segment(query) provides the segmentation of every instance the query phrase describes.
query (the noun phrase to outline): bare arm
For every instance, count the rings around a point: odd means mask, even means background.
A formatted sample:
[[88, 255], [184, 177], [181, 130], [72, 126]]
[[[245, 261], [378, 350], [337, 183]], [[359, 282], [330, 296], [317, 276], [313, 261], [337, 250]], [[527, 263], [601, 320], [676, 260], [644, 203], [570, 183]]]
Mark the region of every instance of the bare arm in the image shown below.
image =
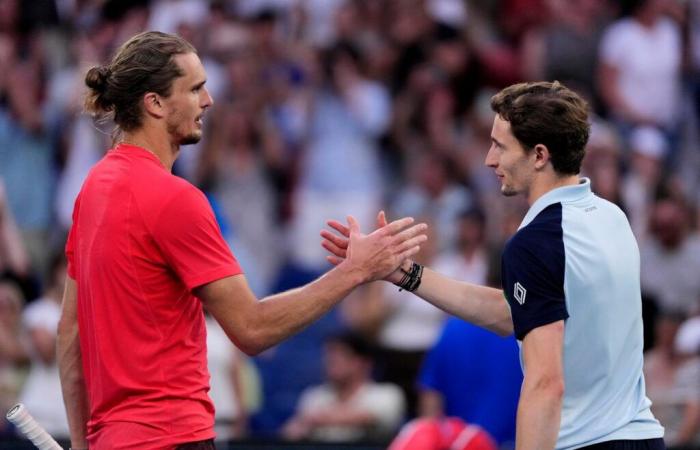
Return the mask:
[[675, 445], [688, 445], [692, 443], [692, 440], [700, 430], [700, 400], [692, 398], [689, 398], [684, 408], [683, 415], [683, 419]]
[[381, 278], [394, 271], [405, 258], [418, 252], [420, 243], [428, 238], [422, 233], [426, 228], [425, 223], [408, 227], [414, 221], [408, 218], [396, 221], [368, 235], [362, 235], [356, 222], [351, 218], [353, 228], [346, 260], [316, 280], [302, 287], [266, 297], [259, 302], [250, 289], [243, 275], [231, 276], [205, 285], [196, 289], [195, 293], [219, 323], [232, 341], [247, 354], [256, 354], [278, 343], [303, 329], [328, 311], [357, 286], [371, 280]]
[[525, 374], [517, 413], [516, 436], [516, 450], [554, 450], [560, 428], [561, 410], [564, 389], [563, 366], [562, 361], [564, 326], [564, 321], [558, 321], [547, 325], [533, 329], [525, 336], [522, 346], [525, 370]]
[[501, 290], [489, 287], [472, 284], [452, 279], [438, 273], [428, 268], [425, 268], [420, 286], [414, 293], [425, 300], [448, 313], [458, 317], [464, 320], [487, 329], [502, 336], [513, 334], [512, 318], [505, 298]]
[[[448, 313], [479, 326], [483, 327], [500, 335], [505, 336], [513, 333], [512, 321], [509, 307], [501, 290], [454, 280], [425, 267], [420, 287], [413, 293]], [[349, 228], [335, 220], [327, 223], [341, 235], [324, 230], [320, 233], [323, 238], [322, 244], [332, 255], [327, 258], [332, 264], [341, 264], [346, 256], [346, 249], [348, 244]], [[396, 282], [402, 277], [398, 269], [385, 277], [387, 281]], [[386, 222], [382, 211], [378, 217], [379, 226]], [[410, 261], [404, 261], [401, 265], [410, 267]]]
[[80, 346], [77, 313], [77, 285], [74, 279], [67, 277], [63, 300], [61, 317], [58, 328], [57, 345], [57, 354], [63, 397], [68, 419], [71, 441], [71, 448], [76, 449], [84, 449], [88, 448], [87, 439], [87, 422], [89, 418], [89, 407], [83, 372], [81, 351]]
[[23, 245], [23, 241], [7, 203], [4, 187], [0, 179], [0, 269], [7, 267], [14, 272], [21, 275], [26, 274], [29, 269], [29, 257]]

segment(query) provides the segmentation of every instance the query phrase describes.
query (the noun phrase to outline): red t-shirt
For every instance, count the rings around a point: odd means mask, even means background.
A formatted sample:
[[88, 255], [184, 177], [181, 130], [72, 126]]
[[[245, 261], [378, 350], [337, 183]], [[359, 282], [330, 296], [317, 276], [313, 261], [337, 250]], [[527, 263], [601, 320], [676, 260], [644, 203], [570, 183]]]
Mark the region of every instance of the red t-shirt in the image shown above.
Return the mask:
[[155, 155], [142, 148], [121, 144], [112, 150], [91, 170], [76, 201], [72, 226], [66, 247], [69, 275], [77, 281], [80, 342], [90, 407], [88, 439], [91, 449], [168, 449], [179, 443], [213, 438], [214, 408], [208, 396], [209, 376], [207, 365], [205, 325], [201, 302], [192, 295], [192, 288], [229, 276], [241, 273], [241, 269], [224, 241], [208, 201], [197, 188], [166, 170]]

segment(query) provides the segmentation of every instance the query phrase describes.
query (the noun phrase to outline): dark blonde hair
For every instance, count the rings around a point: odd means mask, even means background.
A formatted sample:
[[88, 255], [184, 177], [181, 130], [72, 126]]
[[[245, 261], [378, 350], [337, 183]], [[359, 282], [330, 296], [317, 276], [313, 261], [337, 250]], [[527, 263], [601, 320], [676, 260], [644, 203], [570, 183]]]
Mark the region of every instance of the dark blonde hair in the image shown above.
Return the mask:
[[491, 99], [491, 108], [504, 120], [510, 123], [512, 133], [528, 152], [538, 144], [544, 145], [548, 148], [555, 171], [560, 174], [579, 174], [590, 132], [590, 125], [588, 121], [588, 105], [580, 96], [560, 83], [556, 82], [535, 82], [515, 84], [502, 90]]
[[137, 34], [122, 45], [109, 65], [92, 67], [86, 74], [85, 83], [89, 89], [85, 102], [86, 111], [100, 118], [105, 117], [112, 118], [120, 131], [132, 131], [142, 126], [143, 114], [141, 99], [145, 93], [150, 92], [166, 97], [170, 96], [173, 80], [183, 75], [182, 71], [172, 58], [177, 54], [196, 53], [195, 48], [181, 37], [159, 32], [150, 31]]

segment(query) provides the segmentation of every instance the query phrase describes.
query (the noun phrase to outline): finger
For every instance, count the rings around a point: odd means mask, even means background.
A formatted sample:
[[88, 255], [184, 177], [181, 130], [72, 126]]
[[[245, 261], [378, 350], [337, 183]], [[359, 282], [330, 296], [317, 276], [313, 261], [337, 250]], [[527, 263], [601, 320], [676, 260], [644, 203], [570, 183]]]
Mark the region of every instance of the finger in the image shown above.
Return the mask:
[[337, 235], [326, 230], [322, 230], [320, 234], [323, 238], [331, 242], [342, 249], [346, 249], [348, 245], [348, 239], [343, 237], [337, 236]]
[[337, 246], [333, 243], [327, 240], [323, 240], [321, 243], [322, 247], [334, 255], [343, 258], [345, 258], [347, 253], [346, 250], [341, 248]]
[[424, 223], [420, 223], [410, 227], [402, 231], [394, 236], [393, 239], [394, 243], [399, 243], [407, 240], [413, 237], [423, 233], [427, 230], [428, 226]]
[[397, 233], [408, 226], [412, 224], [415, 220], [411, 217], [407, 217], [405, 218], [399, 219], [392, 222], [385, 226], [383, 229], [385, 229], [392, 235]]
[[427, 235], [422, 234], [411, 238], [405, 241], [398, 245], [396, 249], [396, 253], [402, 253], [409, 249], [413, 247], [419, 246], [423, 243], [427, 241], [428, 239]]
[[350, 231], [350, 233], [360, 233], [360, 226], [356, 219], [353, 216], [349, 215], [347, 217], [347, 221], [349, 225]]
[[384, 210], [382, 210], [378, 213], [377, 220], [377, 224], [378, 228], [381, 228], [387, 225], [386, 215], [385, 214]]
[[403, 261], [404, 260], [410, 258], [415, 255], [420, 251], [420, 246], [413, 246], [399, 255], [398, 258]]
[[344, 259], [332, 255], [328, 255], [327, 257], [326, 255], [326, 260], [330, 263], [334, 265], [338, 265], [343, 262]]
[[331, 220], [326, 223], [331, 227], [343, 235], [347, 237], [349, 237], [350, 233], [350, 229], [343, 224], [339, 222], [334, 220]]

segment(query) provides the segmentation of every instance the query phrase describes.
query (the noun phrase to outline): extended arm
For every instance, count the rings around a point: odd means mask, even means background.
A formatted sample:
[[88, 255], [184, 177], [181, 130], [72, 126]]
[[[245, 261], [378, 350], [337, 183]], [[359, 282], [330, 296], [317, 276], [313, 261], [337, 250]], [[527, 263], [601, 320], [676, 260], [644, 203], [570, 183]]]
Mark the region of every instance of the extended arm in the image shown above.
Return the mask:
[[527, 334], [523, 340], [522, 347], [524, 362], [524, 379], [518, 407], [516, 431], [516, 450], [554, 450], [560, 426], [562, 401], [564, 390], [563, 365], [562, 361], [564, 326], [564, 322], [560, 320], [534, 329]]
[[256, 354], [298, 332], [327, 312], [359, 284], [383, 277], [397, 268], [401, 261], [418, 252], [420, 243], [428, 239], [423, 233], [426, 224], [411, 225], [413, 220], [409, 218], [396, 221], [368, 235], [362, 235], [357, 224], [351, 219], [353, 228], [346, 260], [316, 280], [302, 287], [267, 297], [259, 302], [250, 289], [243, 275], [232, 276], [199, 287], [195, 293], [220, 324], [229, 337], [247, 354]]
[[67, 276], [63, 300], [61, 317], [58, 328], [57, 345], [57, 356], [64, 402], [68, 418], [71, 442], [71, 448], [76, 449], [87, 449], [87, 422], [89, 418], [89, 409], [82, 364], [82, 359], [79, 338], [77, 311], [77, 283]]
[[[454, 280], [425, 267], [420, 286], [414, 293], [425, 300], [448, 313], [485, 328], [503, 336], [513, 333], [512, 321], [509, 308], [501, 290]], [[335, 220], [327, 223], [341, 235], [324, 230], [320, 233], [324, 239], [322, 244], [332, 255], [327, 258], [332, 264], [339, 264], [344, 261], [348, 244], [349, 228]], [[385, 277], [386, 281], [397, 282], [401, 277], [401, 272], [397, 270]], [[379, 226], [385, 223], [384, 213], [380, 212], [378, 219]], [[410, 267], [410, 261], [404, 261], [402, 267]]]

